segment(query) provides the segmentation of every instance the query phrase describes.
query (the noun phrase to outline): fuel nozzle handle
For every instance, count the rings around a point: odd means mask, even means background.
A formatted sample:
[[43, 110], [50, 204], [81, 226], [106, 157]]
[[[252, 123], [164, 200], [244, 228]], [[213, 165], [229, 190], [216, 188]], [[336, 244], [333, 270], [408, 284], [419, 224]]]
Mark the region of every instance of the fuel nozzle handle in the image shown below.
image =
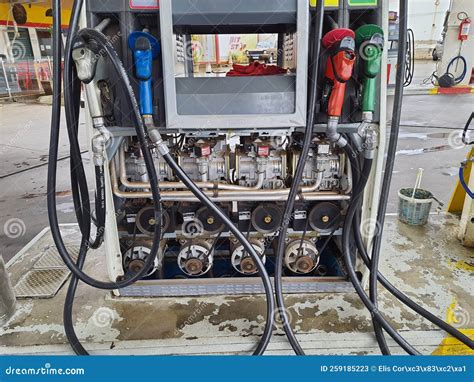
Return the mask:
[[132, 50], [135, 68], [135, 75], [139, 82], [140, 106], [140, 111], [143, 116], [153, 116], [153, 83], [152, 79], [153, 69], [153, 61], [158, 55], [160, 51], [160, 47], [158, 41], [150, 34], [146, 32], [134, 32], [130, 34], [128, 41], [129, 47]]
[[353, 30], [342, 28], [338, 28], [327, 33], [323, 38], [323, 46], [330, 52], [327, 60], [325, 76], [327, 81], [331, 86], [327, 113], [329, 118], [338, 119], [341, 115], [345, 97], [346, 88], [346, 84], [352, 76], [354, 66], [356, 58], [355, 49], [355, 36]]
[[382, 54], [384, 43], [384, 34], [382, 28], [374, 24], [366, 24], [356, 30], [356, 42], [363, 65], [363, 74], [364, 76], [362, 94], [362, 110], [364, 114], [371, 113], [375, 111], [377, 88], [377, 77], [381, 74]]

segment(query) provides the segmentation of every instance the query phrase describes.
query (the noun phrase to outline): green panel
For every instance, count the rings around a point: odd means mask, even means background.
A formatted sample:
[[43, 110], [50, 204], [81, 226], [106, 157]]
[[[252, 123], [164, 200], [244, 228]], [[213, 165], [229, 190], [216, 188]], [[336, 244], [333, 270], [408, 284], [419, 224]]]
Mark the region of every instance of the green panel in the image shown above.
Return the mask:
[[378, 0], [349, 0], [349, 5], [354, 6], [377, 6], [378, 4]]

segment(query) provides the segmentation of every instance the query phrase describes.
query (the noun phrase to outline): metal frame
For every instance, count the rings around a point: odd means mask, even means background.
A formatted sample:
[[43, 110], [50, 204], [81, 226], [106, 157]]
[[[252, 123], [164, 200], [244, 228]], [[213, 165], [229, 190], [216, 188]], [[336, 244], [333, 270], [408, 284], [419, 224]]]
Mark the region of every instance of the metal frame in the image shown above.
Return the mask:
[[249, 114], [203, 115], [178, 115], [177, 90], [175, 75], [175, 64], [174, 55], [169, 54], [174, 51], [172, 0], [161, 0], [160, 5], [161, 38], [163, 57], [164, 81], [167, 129], [192, 129], [205, 130], [218, 128], [222, 129], [279, 128], [301, 127], [305, 125], [307, 108], [307, 91], [308, 45], [310, 24], [308, 0], [297, 0], [297, 31], [298, 35], [295, 104], [295, 112], [291, 114], [267, 114], [263, 115]]

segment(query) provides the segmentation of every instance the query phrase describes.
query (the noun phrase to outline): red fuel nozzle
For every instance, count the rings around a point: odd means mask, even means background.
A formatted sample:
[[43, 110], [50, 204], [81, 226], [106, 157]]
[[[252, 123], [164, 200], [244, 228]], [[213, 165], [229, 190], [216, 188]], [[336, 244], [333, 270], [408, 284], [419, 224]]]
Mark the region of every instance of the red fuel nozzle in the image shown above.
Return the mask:
[[327, 62], [325, 77], [327, 82], [331, 85], [331, 89], [328, 104], [328, 108], [327, 112], [329, 117], [340, 117], [341, 115], [344, 102], [346, 83], [351, 77], [356, 58], [355, 49], [355, 34], [351, 29], [339, 28], [329, 32], [324, 36], [322, 41], [323, 45], [330, 52]]

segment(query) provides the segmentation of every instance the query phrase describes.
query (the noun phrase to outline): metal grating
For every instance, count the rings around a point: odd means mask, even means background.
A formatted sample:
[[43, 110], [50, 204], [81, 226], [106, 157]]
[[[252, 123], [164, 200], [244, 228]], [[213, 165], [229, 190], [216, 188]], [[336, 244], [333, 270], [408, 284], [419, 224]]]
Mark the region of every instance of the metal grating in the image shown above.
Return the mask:
[[[219, 282], [213, 283], [208, 283], [204, 282], [200, 284], [186, 282], [178, 284], [172, 280], [169, 282], [164, 281], [156, 282], [139, 282], [131, 286], [120, 289], [120, 295], [124, 297], [163, 297], [186, 296], [227, 295], [263, 294], [264, 290], [260, 280], [253, 282], [238, 282], [235, 281], [229, 282], [230, 279], [226, 279]], [[352, 284], [346, 281], [334, 281], [306, 282], [302, 281], [284, 283], [284, 292], [288, 294], [336, 293], [345, 292], [351, 292], [354, 290]]]
[[70, 273], [68, 269], [55, 268], [57, 269], [33, 269], [27, 272], [18, 282], [15, 287], [15, 294], [17, 298], [50, 298], [54, 297], [61, 287], [66, 281]]
[[[33, 266], [34, 269], [48, 269], [63, 268], [67, 268], [60, 256], [56, 247], [53, 245], [46, 249], [44, 253]], [[76, 263], [79, 251], [79, 246], [68, 246], [67, 248], [69, 253], [74, 261]]]

